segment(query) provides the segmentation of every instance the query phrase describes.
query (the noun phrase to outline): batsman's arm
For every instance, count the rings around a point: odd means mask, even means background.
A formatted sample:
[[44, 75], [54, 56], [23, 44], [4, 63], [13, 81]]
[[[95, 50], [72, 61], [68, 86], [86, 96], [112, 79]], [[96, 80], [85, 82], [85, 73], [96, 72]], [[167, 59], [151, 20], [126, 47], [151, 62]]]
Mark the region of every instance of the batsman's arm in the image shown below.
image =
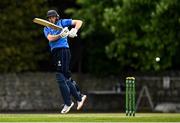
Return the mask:
[[69, 31], [69, 35], [67, 35], [71, 38], [77, 37], [77, 33], [78, 31], [81, 27], [83, 22], [80, 20], [72, 20], [72, 21], [71, 25], [75, 27], [73, 28]]
[[72, 25], [76, 26], [74, 28], [78, 30], [81, 28], [83, 21], [79, 20], [72, 20]]
[[47, 39], [51, 42], [52, 41], [56, 41], [60, 38], [62, 37], [58, 34], [59, 35], [50, 35], [50, 33], [47, 37]]
[[60, 38], [64, 38], [68, 36], [69, 35], [69, 31], [68, 27], [67, 27], [63, 28], [63, 29], [60, 34], [54, 35], [48, 34], [47, 39], [51, 42], [52, 41], [56, 41]]

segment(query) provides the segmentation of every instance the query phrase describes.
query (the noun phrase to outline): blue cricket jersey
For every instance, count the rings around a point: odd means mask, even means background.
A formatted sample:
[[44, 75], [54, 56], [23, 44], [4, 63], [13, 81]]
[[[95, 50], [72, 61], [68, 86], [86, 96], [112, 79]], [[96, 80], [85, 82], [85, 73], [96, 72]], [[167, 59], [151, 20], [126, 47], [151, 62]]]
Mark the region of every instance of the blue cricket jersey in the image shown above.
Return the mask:
[[[49, 42], [49, 45], [51, 49], [51, 51], [55, 48], [69, 48], [68, 40], [66, 36], [65, 38], [60, 38], [56, 41], [53, 41]], [[58, 20], [56, 23], [56, 25], [57, 25], [64, 28], [65, 27], [71, 26], [72, 24], [72, 19], [60, 19], [62, 20]], [[61, 34], [59, 33], [62, 31], [58, 30], [55, 30], [49, 27], [44, 27], [44, 33], [47, 39], [48, 34], [53, 35]]]

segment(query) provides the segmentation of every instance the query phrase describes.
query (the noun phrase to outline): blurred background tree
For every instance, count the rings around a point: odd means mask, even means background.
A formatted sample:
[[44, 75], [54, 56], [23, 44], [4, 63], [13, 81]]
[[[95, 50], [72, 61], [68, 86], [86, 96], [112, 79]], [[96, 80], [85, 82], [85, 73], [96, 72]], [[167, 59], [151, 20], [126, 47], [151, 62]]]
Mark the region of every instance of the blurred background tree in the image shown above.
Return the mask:
[[47, 42], [43, 42], [39, 41], [41, 40], [42, 30], [38, 29], [37, 25], [32, 24], [32, 19], [37, 16], [40, 17], [44, 16], [47, 10], [48, 10], [46, 1], [42, 0], [25, 0], [27, 1], [21, 0], [5, 0], [1, 1], [0, 2], [0, 8], [1, 12], [0, 21], [1, 19], [0, 38], [1, 41], [0, 46], [0, 72], [17, 72], [35, 70], [38, 68], [38, 61], [45, 59], [45, 55], [47, 55], [47, 53], [42, 53], [42, 52], [45, 48]]
[[[35, 17], [45, 18], [47, 10], [55, 8], [59, 13], [61, 18], [83, 19], [84, 23], [78, 38], [70, 39], [70, 43], [73, 56], [72, 63], [74, 73], [75, 72], [79, 72], [90, 73], [96, 75], [118, 74], [122, 71], [135, 71], [146, 72], [164, 70], [180, 70], [180, 64], [179, 44], [180, 34], [180, 15], [179, 11], [180, 7], [180, 2], [177, 0], [105, 0], [92, 0], [88, 1], [82, 0], [64, 0], [60, 1], [54, 0], [29, 0], [25, 1], [21, 0], [8, 0], [0, 2], [1, 18], [0, 38], [1, 42], [0, 47], [0, 72], [42, 71], [51, 70], [51, 60], [49, 52], [48, 42], [43, 35], [42, 27], [32, 23], [32, 19]], [[162, 59], [158, 63], [155, 61], [155, 57], [159, 57]]]
[[[108, 1], [110, 0], [97, 1], [93, 0], [91, 1], [77, 0], [77, 4], [81, 6], [81, 9], [68, 9], [66, 13], [72, 13], [74, 16], [74, 18], [79, 18], [85, 21], [85, 27], [81, 33], [81, 37], [83, 41], [86, 48], [84, 54], [86, 61], [84, 65], [87, 66], [88, 71], [95, 73], [99, 73], [99, 71], [107, 73], [118, 73], [121, 71], [137, 71], [146, 72], [164, 70], [173, 69], [173, 63], [180, 57], [178, 54], [179, 41], [180, 37], [179, 35], [180, 31], [179, 29], [180, 25], [179, 21], [180, 15], [179, 11], [180, 9], [180, 4], [178, 0], [116, 0]], [[161, 58], [160, 62], [158, 63], [154, 60], [157, 56]], [[179, 67], [178, 63], [174, 66], [175, 68]]]
[[[120, 62], [123, 67], [128, 66], [136, 70], [147, 71], [160, 70], [164, 70], [168, 68], [172, 67], [172, 59], [175, 54], [179, 44], [179, 36], [178, 38], [179, 30], [177, 29], [180, 25], [178, 21], [180, 14], [176, 12], [179, 11], [179, 5], [177, 0], [123, 0], [121, 5], [116, 4], [116, 7], [105, 8], [103, 25], [111, 30], [109, 31], [114, 35], [115, 39], [106, 47], [106, 52], [109, 58], [116, 58]], [[160, 63], [156, 63], [155, 59], [158, 55], [161, 59]]]
[[77, 0], [77, 4], [80, 7], [76, 9], [70, 8], [66, 10], [66, 13], [71, 14], [73, 18], [82, 19], [84, 23], [83, 22], [82, 32], [80, 33], [81, 39], [81, 44], [83, 48], [82, 68], [83, 70], [81, 71], [91, 73], [96, 75], [103, 74], [101, 75], [111, 74], [117, 74], [121, 65], [115, 60], [117, 59], [109, 59], [106, 54], [105, 51], [105, 46], [107, 46], [114, 38], [112, 33], [102, 25], [103, 19], [104, 8], [112, 6], [115, 6], [113, 2], [108, 0], [98, 1], [94, 1], [96, 0], [91, 1]]

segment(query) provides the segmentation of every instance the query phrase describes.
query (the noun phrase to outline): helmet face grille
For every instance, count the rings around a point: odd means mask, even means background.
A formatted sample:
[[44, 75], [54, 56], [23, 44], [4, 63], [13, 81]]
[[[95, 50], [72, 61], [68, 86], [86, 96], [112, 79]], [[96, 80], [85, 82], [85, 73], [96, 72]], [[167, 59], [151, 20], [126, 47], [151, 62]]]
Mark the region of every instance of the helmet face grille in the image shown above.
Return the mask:
[[47, 18], [54, 16], [59, 17], [58, 13], [54, 10], [49, 10], [47, 13]]

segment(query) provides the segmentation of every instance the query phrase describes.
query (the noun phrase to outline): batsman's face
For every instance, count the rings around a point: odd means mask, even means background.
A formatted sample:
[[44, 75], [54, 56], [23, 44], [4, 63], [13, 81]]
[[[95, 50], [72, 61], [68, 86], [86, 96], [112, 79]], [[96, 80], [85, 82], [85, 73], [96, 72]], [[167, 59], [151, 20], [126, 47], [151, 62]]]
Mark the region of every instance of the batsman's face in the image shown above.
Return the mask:
[[58, 17], [53, 16], [51, 17], [48, 18], [48, 19], [51, 23], [55, 23], [57, 18]]

